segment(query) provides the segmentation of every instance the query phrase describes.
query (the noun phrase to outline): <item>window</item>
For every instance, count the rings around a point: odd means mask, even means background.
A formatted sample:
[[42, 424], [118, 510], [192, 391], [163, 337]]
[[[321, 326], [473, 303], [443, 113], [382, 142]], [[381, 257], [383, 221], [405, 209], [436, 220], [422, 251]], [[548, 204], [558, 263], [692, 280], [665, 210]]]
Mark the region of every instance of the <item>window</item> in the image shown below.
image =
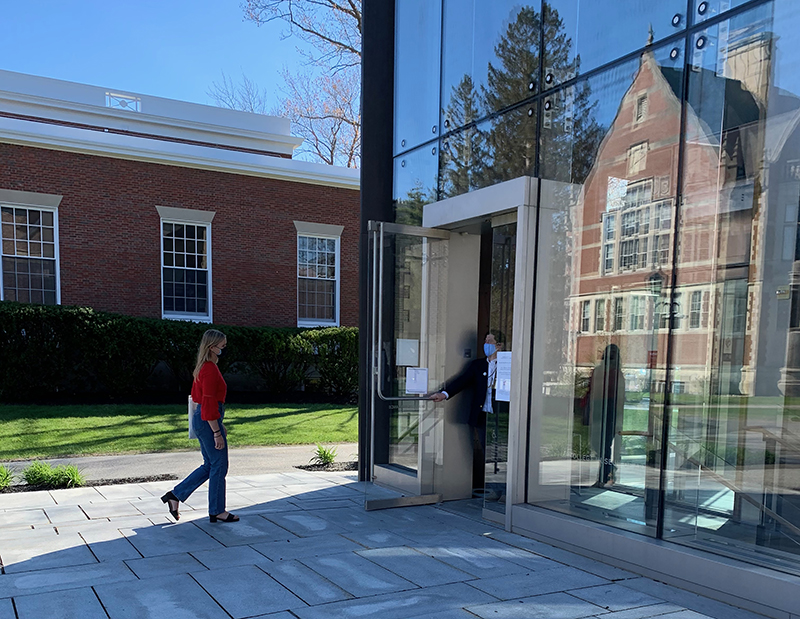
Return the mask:
[[636, 208], [651, 202], [653, 193], [653, 183], [652, 178], [629, 184], [626, 189], [626, 193], [623, 202], [623, 209]]
[[607, 241], [613, 240], [615, 236], [615, 215], [611, 214], [605, 215], [604, 224], [604, 240]]
[[620, 245], [620, 269], [636, 269], [639, 259], [639, 239], [632, 239], [634, 240], [623, 241]]
[[669, 234], [662, 234], [653, 237], [652, 258], [652, 262], [654, 266], [659, 265], [666, 265], [669, 260]]
[[634, 175], [639, 174], [645, 170], [648, 147], [648, 143], [644, 142], [630, 147], [628, 154], [628, 175]]
[[624, 309], [622, 297], [616, 297], [614, 300], [614, 314], [613, 321], [614, 319], [613, 330], [618, 331], [622, 330], [623, 326]]
[[[41, 208], [14, 206], [2, 206], [2, 295], [1, 300], [54, 305], [59, 302], [57, 241], [57, 210]], [[28, 193], [7, 191], [3, 193]]]
[[165, 317], [197, 319], [211, 319], [210, 300], [209, 256], [210, 250], [210, 226], [206, 224], [162, 221], [162, 295], [163, 313]]
[[308, 236], [298, 236], [298, 321], [311, 321], [317, 324], [327, 323], [337, 324], [337, 304], [338, 256], [338, 239]]
[[634, 120], [634, 124], [638, 124], [646, 120], [648, 111], [648, 97], [646, 94], [638, 97], [636, 102]]
[[671, 223], [671, 215], [672, 207], [671, 202], [669, 200], [660, 202], [655, 205], [655, 213], [654, 230], [669, 230]]
[[603, 268], [605, 273], [613, 272], [614, 266], [614, 244], [606, 244], [604, 247], [604, 257]]
[[601, 299], [595, 301], [595, 332], [601, 332], [605, 331], [605, 300]]
[[583, 301], [581, 304], [581, 317], [580, 332], [588, 333], [590, 329], [590, 301]]
[[647, 266], [648, 244], [648, 238], [641, 238], [639, 245], [639, 268], [644, 268]]
[[701, 324], [702, 300], [702, 291], [694, 291], [691, 296], [690, 307], [690, 311], [689, 328], [699, 328]]
[[639, 233], [639, 211], [630, 211], [622, 214], [622, 228], [621, 233], [622, 237], [628, 237]]
[[644, 329], [644, 320], [645, 308], [644, 297], [640, 296], [632, 296], [630, 302], [630, 330], [634, 331]]

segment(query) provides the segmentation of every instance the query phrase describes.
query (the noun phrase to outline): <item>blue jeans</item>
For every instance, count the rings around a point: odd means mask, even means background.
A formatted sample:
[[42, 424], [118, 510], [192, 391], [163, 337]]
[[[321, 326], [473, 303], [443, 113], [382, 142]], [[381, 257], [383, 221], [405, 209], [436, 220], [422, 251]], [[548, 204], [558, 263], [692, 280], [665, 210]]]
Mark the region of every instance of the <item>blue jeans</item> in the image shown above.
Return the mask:
[[[203, 464], [191, 473], [173, 489], [173, 493], [181, 502], [185, 502], [193, 492], [207, 480], [209, 481], [209, 515], [217, 515], [226, 511], [226, 476], [228, 469], [228, 444], [225, 436], [225, 447], [219, 451], [215, 447], [214, 435], [209, 423], [201, 418], [200, 405], [198, 405], [192, 418], [193, 427], [200, 444], [201, 451], [203, 456]], [[218, 421], [222, 423], [224, 416], [224, 403], [219, 403], [219, 409], [220, 417]]]

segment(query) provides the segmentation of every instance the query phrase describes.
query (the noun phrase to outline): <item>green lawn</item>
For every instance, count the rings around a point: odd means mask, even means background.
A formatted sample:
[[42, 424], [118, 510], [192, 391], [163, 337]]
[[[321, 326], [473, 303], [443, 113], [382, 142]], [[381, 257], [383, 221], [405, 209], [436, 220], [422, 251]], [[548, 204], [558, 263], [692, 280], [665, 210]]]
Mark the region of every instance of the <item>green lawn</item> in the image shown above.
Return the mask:
[[[80, 405], [58, 406], [0, 405], [0, 461], [69, 456], [152, 452], [197, 449], [197, 441], [188, 439], [186, 405]], [[274, 404], [270, 405], [230, 405], [226, 407], [225, 423], [231, 446], [258, 446], [284, 444], [340, 443], [357, 441], [357, 407], [326, 404]]]

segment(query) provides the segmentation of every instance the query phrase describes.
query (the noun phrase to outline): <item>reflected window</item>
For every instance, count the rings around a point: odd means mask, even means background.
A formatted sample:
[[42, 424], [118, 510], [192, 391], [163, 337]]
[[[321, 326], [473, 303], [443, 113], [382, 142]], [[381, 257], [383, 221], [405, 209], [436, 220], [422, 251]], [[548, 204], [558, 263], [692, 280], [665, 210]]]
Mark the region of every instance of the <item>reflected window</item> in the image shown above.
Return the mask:
[[614, 322], [613, 331], [619, 331], [623, 329], [624, 313], [623, 297], [615, 297], [614, 300]]
[[590, 316], [591, 308], [591, 301], [583, 301], [581, 304], [581, 316], [580, 331], [587, 334], [590, 330], [591, 314]]
[[629, 327], [631, 331], [644, 330], [645, 306], [645, 297], [636, 295], [630, 298], [629, 311], [629, 319], [630, 323]]
[[699, 328], [701, 323], [702, 301], [702, 291], [693, 291], [691, 295], [691, 301], [689, 323], [689, 328], [694, 329]]
[[631, 147], [628, 152], [628, 174], [632, 176], [633, 175], [639, 174], [645, 170], [647, 158], [648, 144], [649, 143], [645, 142]]
[[605, 332], [605, 299], [600, 299], [595, 301], [595, 332]]

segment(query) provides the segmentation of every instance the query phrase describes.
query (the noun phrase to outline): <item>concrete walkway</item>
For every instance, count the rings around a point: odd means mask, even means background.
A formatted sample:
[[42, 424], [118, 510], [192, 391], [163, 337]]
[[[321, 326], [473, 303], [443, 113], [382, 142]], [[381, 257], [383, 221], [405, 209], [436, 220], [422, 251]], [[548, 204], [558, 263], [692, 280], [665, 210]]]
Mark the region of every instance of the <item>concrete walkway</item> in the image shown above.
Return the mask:
[[[754, 619], [758, 616], [505, 531], [473, 517], [470, 502], [366, 512], [363, 505], [365, 487], [352, 474], [314, 473], [284, 467], [284, 472], [228, 477], [228, 507], [242, 517], [240, 523], [210, 524], [206, 516], [207, 496], [202, 487], [181, 508], [180, 522], [173, 521], [158, 497], [173, 486], [170, 481], [0, 495], [0, 619], [228, 619], [232, 618], [315, 619], [363, 618], [398, 619], [536, 618], [673, 619]], [[369, 486], [370, 496], [395, 496], [392, 492]]]
[[[63, 464], [74, 464], [82, 471], [88, 480], [138, 478], [172, 473], [181, 479], [203, 462], [199, 449], [193, 451], [107, 456], [96, 456], [50, 459], [42, 460], [54, 465]], [[316, 449], [315, 445], [296, 445], [289, 446], [249, 447], [231, 448], [229, 475], [255, 475], [264, 473], [290, 471], [295, 466], [308, 464]], [[357, 460], [358, 446], [354, 443], [337, 444], [337, 461], [342, 462]], [[28, 463], [27, 461], [7, 462], [8, 467], [16, 472], [21, 471]]]

